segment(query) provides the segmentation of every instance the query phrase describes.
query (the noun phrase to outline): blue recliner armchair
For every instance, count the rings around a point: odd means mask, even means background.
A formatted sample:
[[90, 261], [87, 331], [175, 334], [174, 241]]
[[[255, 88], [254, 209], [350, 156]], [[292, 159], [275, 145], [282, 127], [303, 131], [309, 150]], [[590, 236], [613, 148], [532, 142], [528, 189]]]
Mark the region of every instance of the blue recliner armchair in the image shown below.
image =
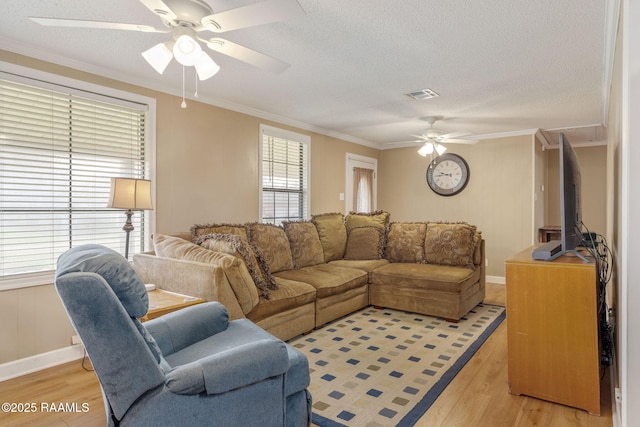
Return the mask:
[[245, 319], [229, 322], [226, 308], [220, 303], [210, 302], [190, 307], [144, 323], [137, 321], [148, 311], [148, 298], [144, 284], [128, 262], [116, 252], [98, 245], [85, 245], [66, 251], [58, 260], [56, 287], [74, 327], [83, 342], [101, 386], [109, 426], [273, 426], [297, 427], [311, 425], [311, 397], [307, 390], [309, 379], [308, 361], [304, 355]]

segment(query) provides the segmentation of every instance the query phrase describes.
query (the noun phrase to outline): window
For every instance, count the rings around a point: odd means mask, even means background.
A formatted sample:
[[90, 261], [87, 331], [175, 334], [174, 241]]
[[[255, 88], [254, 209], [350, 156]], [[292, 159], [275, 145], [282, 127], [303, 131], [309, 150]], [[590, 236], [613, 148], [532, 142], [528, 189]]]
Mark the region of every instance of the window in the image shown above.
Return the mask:
[[[150, 178], [150, 151], [148, 130], [148, 105], [130, 102], [0, 72], [0, 279], [11, 279], [27, 273], [40, 273], [54, 270], [58, 256], [67, 249], [87, 243], [99, 243], [124, 254], [125, 233], [122, 229], [126, 219], [125, 211], [106, 208], [109, 198], [111, 177]], [[131, 235], [130, 253], [143, 251], [149, 234], [149, 213], [136, 211], [133, 218], [135, 228]]]
[[261, 130], [262, 137], [260, 154], [261, 158], [261, 179], [260, 192], [261, 222], [279, 224], [283, 221], [300, 220], [309, 218], [309, 152], [310, 140], [308, 136], [262, 125]]

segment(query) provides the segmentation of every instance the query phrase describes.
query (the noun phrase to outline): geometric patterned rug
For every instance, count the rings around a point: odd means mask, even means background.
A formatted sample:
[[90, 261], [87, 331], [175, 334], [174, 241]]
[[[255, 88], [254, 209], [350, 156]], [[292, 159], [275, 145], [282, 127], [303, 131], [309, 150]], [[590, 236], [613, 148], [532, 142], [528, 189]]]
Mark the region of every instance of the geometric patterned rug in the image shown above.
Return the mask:
[[457, 323], [451, 323], [439, 318], [389, 309], [380, 309], [370, 306], [326, 325], [322, 328], [288, 342], [303, 353], [309, 358], [311, 382], [309, 389], [313, 400], [313, 423], [321, 427], [366, 427], [413, 426], [489, 336], [505, 318], [505, 307], [480, 304]]

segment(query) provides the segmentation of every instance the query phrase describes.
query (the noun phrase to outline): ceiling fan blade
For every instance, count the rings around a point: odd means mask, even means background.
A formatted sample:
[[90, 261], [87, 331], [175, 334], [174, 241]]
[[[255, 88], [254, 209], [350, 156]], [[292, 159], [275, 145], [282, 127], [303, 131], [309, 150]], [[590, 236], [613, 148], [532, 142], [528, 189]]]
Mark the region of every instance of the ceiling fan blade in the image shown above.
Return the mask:
[[280, 73], [287, 69], [291, 65], [284, 62], [246, 47], [224, 39], [218, 38], [214, 38], [209, 40], [204, 40], [209, 48], [215, 51], [252, 65], [258, 68], [264, 69], [276, 73]]
[[178, 18], [173, 11], [161, 0], [139, 0], [144, 6], [154, 13], [158, 15], [162, 18], [165, 18], [172, 21]]
[[262, 2], [232, 9], [211, 15], [202, 18], [203, 29], [219, 33], [229, 31], [285, 20], [306, 14], [296, 0], [267, 0]]
[[166, 29], [159, 29], [146, 25], [99, 21], [84, 20], [53, 18], [33, 17], [29, 17], [29, 19], [43, 26], [66, 27], [84, 28], [105, 29], [126, 30], [133, 31], [166, 33], [170, 31]]
[[458, 132], [454, 132], [442, 135], [439, 137], [447, 139], [448, 138], [457, 138], [467, 136], [472, 134], [471, 132], [467, 131], [456, 131]]

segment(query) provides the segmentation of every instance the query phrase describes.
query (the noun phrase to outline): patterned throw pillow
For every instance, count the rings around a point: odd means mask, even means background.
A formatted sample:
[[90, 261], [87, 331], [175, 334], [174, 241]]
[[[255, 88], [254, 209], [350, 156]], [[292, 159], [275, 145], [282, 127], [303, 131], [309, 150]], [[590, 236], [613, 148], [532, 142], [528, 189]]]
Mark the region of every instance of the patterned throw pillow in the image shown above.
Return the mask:
[[304, 221], [297, 221], [295, 222], [283, 222], [283, 226], [286, 234], [289, 240], [294, 266], [297, 269], [324, 263], [324, 254], [322, 245], [316, 227], [312, 222]]
[[349, 231], [344, 259], [351, 260], [368, 260], [381, 259], [384, 247], [384, 232], [380, 227], [366, 226], [354, 227]]
[[255, 285], [260, 291], [262, 297], [269, 300], [269, 289], [273, 289], [273, 286], [277, 287], [274, 279], [272, 284], [267, 276], [265, 276], [252, 250], [246, 242], [238, 235], [213, 233], [198, 238], [195, 243], [207, 249], [228, 254], [233, 255], [241, 259], [246, 265]]
[[328, 214], [312, 215], [312, 221], [315, 225], [323, 248], [324, 256], [324, 262], [343, 259], [346, 247], [347, 237], [346, 227], [344, 221], [344, 216], [340, 213], [326, 213]]
[[387, 230], [390, 218], [390, 213], [383, 211], [377, 211], [370, 213], [362, 213], [350, 212], [345, 219], [345, 224], [347, 231], [351, 230], [353, 228], [363, 226], [370, 226], [382, 228], [386, 231]]
[[425, 240], [427, 223], [405, 223], [398, 222], [391, 224], [386, 244], [385, 257], [392, 262], [420, 263], [424, 262], [425, 256], [424, 244]]
[[476, 231], [476, 227], [465, 223], [433, 223], [429, 222], [427, 228], [425, 242], [425, 258], [427, 263], [443, 265], [450, 265], [470, 268], [474, 268], [473, 260], [474, 250], [474, 235]]
[[257, 251], [263, 259], [270, 273], [276, 273], [280, 271], [293, 269], [294, 267], [289, 241], [283, 228], [275, 225], [258, 223], [247, 224], [250, 243]]
[[240, 236], [247, 244], [249, 241], [247, 231], [244, 225], [236, 224], [206, 224], [202, 225], [196, 224], [190, 228], [193, 243], [195, 243], [199, 238], [207, 235], [216, 233], [221, 234], [232, 234]]

